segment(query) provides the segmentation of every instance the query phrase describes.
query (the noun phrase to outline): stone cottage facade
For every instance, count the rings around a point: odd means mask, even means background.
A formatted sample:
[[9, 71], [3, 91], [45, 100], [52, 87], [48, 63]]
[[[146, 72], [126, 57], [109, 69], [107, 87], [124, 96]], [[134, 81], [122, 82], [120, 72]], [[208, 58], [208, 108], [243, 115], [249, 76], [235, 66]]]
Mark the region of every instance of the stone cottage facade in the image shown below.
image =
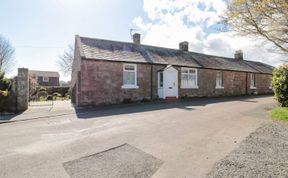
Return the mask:
[[273, 67], [259, 62], [244, 60], [242, 51], [236, 51], [235, 58], [230, 58], [207, 55], [188, 51], [188, 42], [179, 43], [179, 50], [143, 45], [140, 44], [140, 34], [133, 34], [133, 43], [120, 42], [76, 36], [75, 43], [75, 57], [73, 63], [71, 87], [72, 85], [72, 101], [77, 105], [91, 105], [112, 104], [130, 101], [137, 101], [155, 99], [160, 98], [164, 99], [175, 98], [228, 96], [239, 95], [271, 93], [271, 75]]

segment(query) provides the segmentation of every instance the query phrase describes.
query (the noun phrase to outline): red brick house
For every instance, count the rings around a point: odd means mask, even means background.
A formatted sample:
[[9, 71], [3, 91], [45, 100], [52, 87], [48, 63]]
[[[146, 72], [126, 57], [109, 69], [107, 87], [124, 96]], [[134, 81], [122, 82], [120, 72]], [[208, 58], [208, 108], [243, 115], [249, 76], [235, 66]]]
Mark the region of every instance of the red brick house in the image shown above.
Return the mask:
[[121, 42], [89, 38], [76, 36], [75, 47], [75, 58], [73, 62], [72, 77], [71, 85], [73, 89], [72, 101], [78, 105], [89, 105], [110, 104], [119, 103], [127, 101], [140, 101], [144, 99], [202, 97], [242, 95], [257, 93], [259, 94], [272, 92], [271, 87], [271, 75], [273, 67], [260, 62], [243, 60], [243, 55], [242, 51], [237, 51], [234, 58], [229, 58], [202, 54], [188, 51], [188, 42], [183, 42], [179, 44], [179, 50], [143, 45], [140, 44], [140, 34], [133, 34], [133, 43]]
[[32, 83], [36, 86], [47, 86], [52, 87], [61, 85], [59, 83], [59, 78], [60, 76], [58, 72], [50, 71], [43, 71], [33, 70], [29, 70], [29, 77], [30, 83]]

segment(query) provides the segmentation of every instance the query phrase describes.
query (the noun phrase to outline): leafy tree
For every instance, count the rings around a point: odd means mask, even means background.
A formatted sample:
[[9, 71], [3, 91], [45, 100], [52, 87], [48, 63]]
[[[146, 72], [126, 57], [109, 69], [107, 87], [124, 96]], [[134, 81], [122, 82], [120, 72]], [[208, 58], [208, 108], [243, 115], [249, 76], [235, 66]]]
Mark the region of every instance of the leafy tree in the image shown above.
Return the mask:
[[0, 71], [0, 90], [10, 90], [12, 82], [11, 81], [11, 80], [4, 77], [4, 72], [1, 73]]
[[231, 28], [231, 30], [238, 32], [241, 35], [246, 35], [258, 37], [271, 42], [279, 49], [284, 53], [288, 53], [288, 0], [231, 0], [228, 6], [227, 10], [225, 14], [222, 18], [224, 24]]
[[273, 72], [273, 75], [272, 84], [276, 99], [279, 102], [281, 107], [288, 107], [288, 64], [284, 64], [278, 68], [275, 68]]
[[60, 68], [60, 71], [66, 76], [71, 75], [73, 59], [74, 59], [74, 47], [70, 45], [67, 50], [65, 50], [63, 55], [59, 57], [59, 59], [57, 63], [59, 68]]
[[11, 80], [4, 77], [4, 72], [0, 72], [0, 95], [7, 96], [8, 94], [8, 92], [11, 88], [12, 81]]
[[14, 64], [14, 54], [15, 50], [14, 49], [8, 40], [3, 37], [0, 34], [0, 72], [5, 72], [7, 73], [11, 71]]

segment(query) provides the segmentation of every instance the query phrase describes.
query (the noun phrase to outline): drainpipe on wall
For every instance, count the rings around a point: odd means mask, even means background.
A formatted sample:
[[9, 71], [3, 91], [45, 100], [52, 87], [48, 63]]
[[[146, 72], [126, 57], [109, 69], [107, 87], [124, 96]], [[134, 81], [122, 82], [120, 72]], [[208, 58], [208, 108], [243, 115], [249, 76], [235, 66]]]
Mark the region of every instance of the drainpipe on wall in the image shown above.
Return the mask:
[[245, 91], [245, 95], [248, 95], [248, 73], [246, 71], [246, 82]]
[[152, 101], [153, 97], [153, 64], [151, 64], [150, 78], [150, 83], [151, 81], [150, 86], [150, 98]]

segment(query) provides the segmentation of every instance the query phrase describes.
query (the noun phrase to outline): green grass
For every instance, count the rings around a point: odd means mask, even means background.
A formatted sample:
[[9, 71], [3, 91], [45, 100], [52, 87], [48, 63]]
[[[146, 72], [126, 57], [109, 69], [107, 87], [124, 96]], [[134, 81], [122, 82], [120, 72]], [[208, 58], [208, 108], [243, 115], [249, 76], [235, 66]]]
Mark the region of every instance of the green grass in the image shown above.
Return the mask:
[[280, 120], [288, 121], [288, 107], [277, 107], [273, 109], [271, 113], [271, 117], [275, 119]]

